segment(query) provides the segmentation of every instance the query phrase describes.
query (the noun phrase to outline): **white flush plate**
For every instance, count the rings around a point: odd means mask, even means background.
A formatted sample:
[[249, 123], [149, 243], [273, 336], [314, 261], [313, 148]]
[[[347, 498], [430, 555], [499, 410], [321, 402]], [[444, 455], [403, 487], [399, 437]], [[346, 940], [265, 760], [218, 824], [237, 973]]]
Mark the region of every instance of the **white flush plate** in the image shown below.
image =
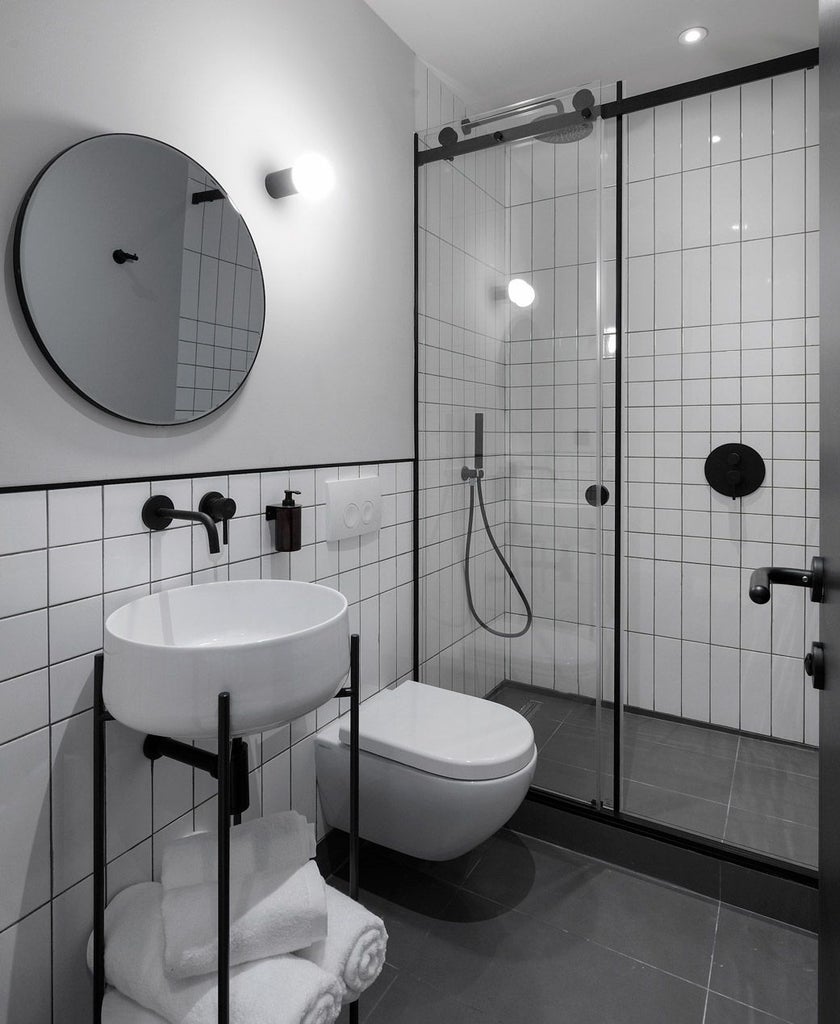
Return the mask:
[[334, 541], [355, 536], [360, 536], [380, 529], [382, 507], [380, 478], [376, 476], [356, 479], [326, 481], [326, 528], [328, 541]]

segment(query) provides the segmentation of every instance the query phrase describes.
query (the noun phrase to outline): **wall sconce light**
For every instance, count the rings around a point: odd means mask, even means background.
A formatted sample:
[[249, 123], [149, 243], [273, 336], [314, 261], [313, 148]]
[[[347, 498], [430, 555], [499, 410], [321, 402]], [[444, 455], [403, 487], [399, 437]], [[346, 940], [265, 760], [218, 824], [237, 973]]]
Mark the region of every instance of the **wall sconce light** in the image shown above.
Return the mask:
[[326, 158], [316, 153], [308, 153], [301, 156], [292, 167], [269, 173], [265, 179], [265, 186], [268, 193], [274, 200], [298, 193], [312, 199], [324, 199], [332, 190], [335, 183], [335, 174], [332, 166]]
[[509, 282], [507, 290], [508, 296], [511, 302], [515, 305], [521, 308], [527, 308], [534, 302], [536, 295], [534, 288], [527, 282], [520, 278], [514, 278]]

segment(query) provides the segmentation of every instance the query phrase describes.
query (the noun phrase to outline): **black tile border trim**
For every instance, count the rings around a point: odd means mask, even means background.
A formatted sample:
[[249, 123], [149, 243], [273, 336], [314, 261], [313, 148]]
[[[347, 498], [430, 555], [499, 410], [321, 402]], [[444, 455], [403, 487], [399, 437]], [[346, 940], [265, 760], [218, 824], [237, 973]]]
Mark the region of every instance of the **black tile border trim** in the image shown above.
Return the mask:
[[217, 476], [235, 476], [277, 472], [293, 472], [307, 470], [336, 469], [352, 466], [393, 465], [414, 462], [413, 455], [399, 458], [359, 460], [298, 464], [191, 472], [186, 471], [174, 473], [160, 474], [153, 473], [128, 477], [120, 477], [34, 484], [0, 486], [0, 494], [58, 490], [76, 488], [141, 483], [152, 481], [211, 478]]

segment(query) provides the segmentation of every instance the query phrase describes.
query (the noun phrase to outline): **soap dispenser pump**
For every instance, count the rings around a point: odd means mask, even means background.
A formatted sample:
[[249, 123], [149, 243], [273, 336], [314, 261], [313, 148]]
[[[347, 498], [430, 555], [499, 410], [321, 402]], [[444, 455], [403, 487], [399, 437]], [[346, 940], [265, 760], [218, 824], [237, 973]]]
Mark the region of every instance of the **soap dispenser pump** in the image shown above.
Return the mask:
[[284, 501], [279, 505], [267, 505], [265, 511], [266, 520], [275, 522], [275, 550], [282, 552], [300, 551], [302, 544], [301, 538], [302, 510], [301, 506], [295, 503], [294, 495], [300, 495], [300, 491], [286, 489]]

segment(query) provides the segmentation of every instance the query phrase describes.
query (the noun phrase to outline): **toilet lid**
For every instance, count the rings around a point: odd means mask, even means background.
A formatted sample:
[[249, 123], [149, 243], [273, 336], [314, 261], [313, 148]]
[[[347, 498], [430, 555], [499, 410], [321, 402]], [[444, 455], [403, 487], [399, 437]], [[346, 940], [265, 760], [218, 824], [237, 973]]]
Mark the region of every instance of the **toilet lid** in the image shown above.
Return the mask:
[[[360, 748], [370, 753], [446, 778], [465, 780], [488, 780], [511, 775], [529, 764], [534, 754], [534, 735], [530, 723], [516, 711], [494, 702], [412, 681], [407, 681], [395, 689], [382, 691], [363, 703], [360, 709]], [[344, 717], [339, 732], [341, 742], [350, 745], [349, 715]]]

